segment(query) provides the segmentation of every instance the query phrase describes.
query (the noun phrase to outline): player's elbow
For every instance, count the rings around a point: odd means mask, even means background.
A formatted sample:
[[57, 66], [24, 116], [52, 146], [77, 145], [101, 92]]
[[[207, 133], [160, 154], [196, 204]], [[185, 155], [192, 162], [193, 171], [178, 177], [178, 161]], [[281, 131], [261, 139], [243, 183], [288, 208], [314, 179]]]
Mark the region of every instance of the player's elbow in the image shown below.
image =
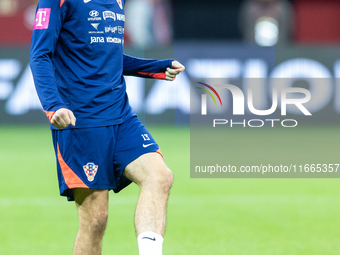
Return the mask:
[[34, 73], [38, 66], [41, 61], [42, 57], [36, 54], [31, 53], [30, 60], [30, 62], [29, 62], [32, 73]]

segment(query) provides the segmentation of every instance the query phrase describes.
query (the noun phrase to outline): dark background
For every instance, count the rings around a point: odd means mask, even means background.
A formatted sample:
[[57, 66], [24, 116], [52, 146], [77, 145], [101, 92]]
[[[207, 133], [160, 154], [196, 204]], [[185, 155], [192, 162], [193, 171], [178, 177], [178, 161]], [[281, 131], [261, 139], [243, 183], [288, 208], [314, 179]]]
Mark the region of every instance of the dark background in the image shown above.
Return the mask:
[[[213, 39], [224, 40], [241, 40], [241, 35], [237, 23], [239, 10], [241, 5], [244, 1], [236, 0], [173, 0], [173, 22], [175, 39], [202, 39], [209, 40]], [[338, 29], [340, 22], [340, 0], [290, 0], [289, 2], [293, 5], [293, 9], [295, 22], [295, 29], [294, 38], [297, 43], [313, 43], [324, 42], [331, 43], [340, 42], [340, 29]]]
[[191, 0], [182, 1], [180, 0], [173, 0], [174, 17], [173, 22], [175, 39], [209, 39], [213, 38], [218, 39], [227, 39], [235, 40], [242, 39], [237, 25], [237, 18], [239, 9], [242, 1], [234, 0], [217, 0], [209, 1], [197, 0], [199, 1]]

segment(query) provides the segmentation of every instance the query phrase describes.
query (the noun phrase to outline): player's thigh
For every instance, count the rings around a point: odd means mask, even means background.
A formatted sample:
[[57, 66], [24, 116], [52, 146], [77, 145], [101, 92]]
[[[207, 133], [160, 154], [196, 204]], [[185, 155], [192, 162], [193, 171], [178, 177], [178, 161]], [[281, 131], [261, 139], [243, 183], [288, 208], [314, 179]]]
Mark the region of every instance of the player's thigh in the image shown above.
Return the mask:
[[124, 172], [125, 177], [132, 181], [141, 186], [148, 184], [156, 185], [159, 184], [169, 186], [171, 186], [173, 179], [173, 175], [171, 170], [167, 166], [164, 161], [162, 156], [156, 152], [147, 153], [142, 155], [127, 165]]
[[109, 198], [107, 189], [89, 189], [77, 188], [73, 190], [75, 201], [78, 211], [79, 218], [81, 222], [89, 223], [93, 221], [99, 221], [105, 224], [107, 219]]

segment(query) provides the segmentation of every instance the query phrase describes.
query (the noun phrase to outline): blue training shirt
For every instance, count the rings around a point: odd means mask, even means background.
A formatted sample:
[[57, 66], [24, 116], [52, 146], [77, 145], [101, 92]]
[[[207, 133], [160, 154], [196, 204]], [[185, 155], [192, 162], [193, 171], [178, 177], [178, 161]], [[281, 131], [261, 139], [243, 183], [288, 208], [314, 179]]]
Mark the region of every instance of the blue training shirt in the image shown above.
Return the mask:
[[[128, 102], [125, 80], [123, 75], [130, 75], [147, 78], [165, 79], [166, 68], [172, 66], [172, 60], [153, 60], [136, 58], [123, 54], [125, 16], [124, 11], [125, 0], [40, 0], [37, 9], [32, 38], [30, 64], [37, 92], [45, 112], [51, 121], [54, 112], [61, 108], [69, 108], [77, 118], [76, 127], [69, 126], [68, 128], [82, 128], [115, 125], [121, 123], [135, 114]], [[57, 129], [52, 124], [51, 129]]]

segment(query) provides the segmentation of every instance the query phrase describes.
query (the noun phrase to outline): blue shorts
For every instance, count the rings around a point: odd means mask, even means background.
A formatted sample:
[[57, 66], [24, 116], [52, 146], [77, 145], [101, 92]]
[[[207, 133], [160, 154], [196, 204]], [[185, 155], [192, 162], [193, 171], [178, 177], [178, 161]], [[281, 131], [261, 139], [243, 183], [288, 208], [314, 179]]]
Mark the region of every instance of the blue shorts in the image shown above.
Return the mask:
[[138, 118], [135, 116], [121, 124], [112, 126], [79, 129], [63, 130], [52, 130], [53, 142], [57, 160], [57, 167], [60, 195], [67, 196], [69, 201], [74, 201], [73, 193], [72, 189], [77, 188], [102, 189], [114, 190], [114, 192], [118, 192], [130, 184], [130, 180], [123, 176], [123, 171], [128, 164], [145, 153], [156, 152], [160, 153], [159, 147], [145, 127]]

